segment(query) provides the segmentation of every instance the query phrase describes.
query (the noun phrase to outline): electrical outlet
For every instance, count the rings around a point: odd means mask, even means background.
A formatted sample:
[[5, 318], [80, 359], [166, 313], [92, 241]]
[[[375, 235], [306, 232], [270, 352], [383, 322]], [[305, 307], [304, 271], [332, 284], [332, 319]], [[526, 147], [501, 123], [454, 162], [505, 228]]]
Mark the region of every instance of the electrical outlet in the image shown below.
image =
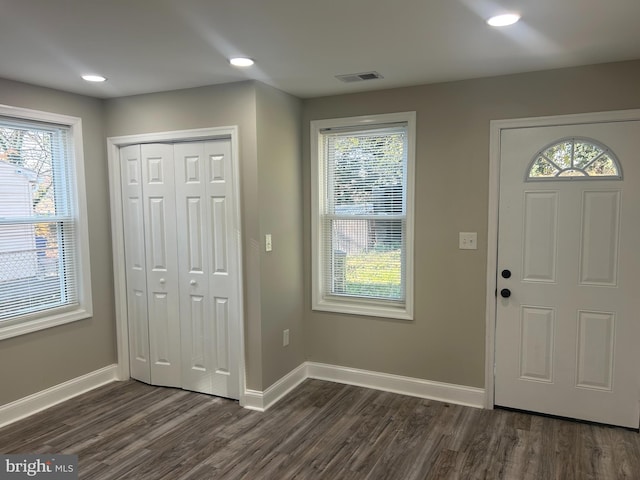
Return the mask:
[[272, 250], [272, 235], [270, 234], [266, 234], [265, 237], [265, 251], [267, 252], [271, 252]]
[[285, 347], [289, 345], [289, 338], [290, 334], [289, 329], [285, 329], [284, 331], [283, 329], [283, 347]]

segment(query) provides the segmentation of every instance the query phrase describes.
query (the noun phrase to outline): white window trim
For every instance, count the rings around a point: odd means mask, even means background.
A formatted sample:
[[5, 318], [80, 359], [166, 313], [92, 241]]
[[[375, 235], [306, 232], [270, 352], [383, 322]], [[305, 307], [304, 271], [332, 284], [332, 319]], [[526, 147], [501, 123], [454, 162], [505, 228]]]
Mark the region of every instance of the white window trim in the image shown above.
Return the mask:
[[[311, 121], [310, 128], [311, 160], [312, 226], [312, 310], [408, 320], [413, 320], [414, 285], [414, 207], [415, 150], [416, 136], [416, 112], [400, 112], [396, 113]], [[331, 128], [360, 126], [365, 127], [381, 124], [397, 123], [407, 122], [407, 133], [406, 208], [405, 303], [401, 306], [395, 306], [390, 303], [358, 298], [337, 298], [324, 296], [323, 269], [320, 254], [321, 237], [322, 233], [319, 224], [322, 192], [320, 186], [320, 181], [324, 181], [322, 167], [322, 145], [319, 141], [321, 130]]]
[[18, 119], [37, 121], [69, 126], [73, 153], [71, 169], [74, 173], [76, 181], [74, 195], [78, 237], [76, 243], [79, 257], [77, 261], [78, 269], [79, 303], [77, 307], [69, 309], [64, 307], [22, 316], [10, 320], [6, 320], [0, 323], [0, 340], [18, 336], [91, 317], [93, 313], [92, 307], [91, 283], [89, 249], [88, 220], [86, 201], [82, 127], [81, 118], [0, 104], [0, 115]]

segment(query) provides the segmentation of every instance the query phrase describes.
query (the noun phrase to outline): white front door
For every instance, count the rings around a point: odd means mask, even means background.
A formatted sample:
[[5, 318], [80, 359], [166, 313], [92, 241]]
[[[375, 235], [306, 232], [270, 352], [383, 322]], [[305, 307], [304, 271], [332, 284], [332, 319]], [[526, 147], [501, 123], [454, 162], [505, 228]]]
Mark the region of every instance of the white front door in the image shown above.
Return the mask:
[[[495, 405], [636, 428], [639, 424], [640, 358], [640, 172], [640, 121], [503, 129], [500, 141], [500, 188], [495, 363]], [[611, 165], [619, 160], [618, 179]]]

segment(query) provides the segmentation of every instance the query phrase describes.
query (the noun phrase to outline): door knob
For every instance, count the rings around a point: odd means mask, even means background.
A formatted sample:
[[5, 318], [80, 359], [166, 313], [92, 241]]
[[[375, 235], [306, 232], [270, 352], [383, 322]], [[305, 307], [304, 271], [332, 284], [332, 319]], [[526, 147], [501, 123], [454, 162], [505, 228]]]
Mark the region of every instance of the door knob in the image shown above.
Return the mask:
[[197, 283], [197, 281], [192, 279], [191, 281], [190, 279], [190, 285], [195, 286]]
[[160, 284], [165, 284], [166, 282], [167, 281], [163, 278], [160, 278], [159, 281]]
[[500, 295], [504, 298], [508, 298], [511, 296], [511, 292], [509, 289], [505, 288], [500, 291]]
[[507, 279], [511, 277], [511, 271], [507, 269], [503, 269], [505, 270], [502, 270], [501, 275], [503, 278]]

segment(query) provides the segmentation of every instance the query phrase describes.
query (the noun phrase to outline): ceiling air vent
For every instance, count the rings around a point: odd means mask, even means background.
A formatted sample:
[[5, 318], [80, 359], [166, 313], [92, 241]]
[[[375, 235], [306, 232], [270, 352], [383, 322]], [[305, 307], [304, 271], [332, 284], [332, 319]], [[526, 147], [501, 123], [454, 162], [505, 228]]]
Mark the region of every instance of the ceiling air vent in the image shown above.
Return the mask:
[[344, 82], [349, 83], [362, 81], [369, 80], [380, 79], [384, 78], [382, 75], [374, 71], [370, 71], [372, 72], [367, 72], [351, 74], [337, 75], [336, 74], [336, 78]]

